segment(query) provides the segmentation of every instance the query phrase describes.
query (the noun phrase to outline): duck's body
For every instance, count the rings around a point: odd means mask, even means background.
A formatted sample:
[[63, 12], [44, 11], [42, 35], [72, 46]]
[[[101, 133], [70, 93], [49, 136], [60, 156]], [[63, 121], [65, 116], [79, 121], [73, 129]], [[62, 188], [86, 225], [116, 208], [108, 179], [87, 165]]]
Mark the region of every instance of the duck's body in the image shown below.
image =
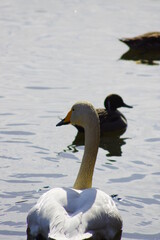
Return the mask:
[[[91, 239], [116, 240], [121, 240], [122, 224], [122, 219], [111, 197], [105, 193], [92, 187], [92, 179], [98, 148], [100, 136], [99, 121], [98, 115], [92, 105], [87, 103], [76, 103], [65, 119], [60, 122], [59, 125], [65, 124], [66, 122], [70, 122], [75, 125], [76, 124], [81, 125], [85, 130], [85, 149], [80, 169], [76, 180], [74, 184], [73, 188], [54, 188], [42, 195], [35, 206], [30, 211], [27, 218], [28, 228], [28, 240], [33, 239], [37, 239], [37, 237], [41, 235], [44, 239], [71, 240]], [[92, 131], [93, 127], [95, 131]]]
[[[100, 123], [100, 130], [101, 134], [106, 133], [110, 133], [117, 132], [123, 133], [126, 129], [128, 124], [126, 118], [117, 108], [123, 107], [132, 108], [132, 106], [130, 106], [124, 103], [123, 99], [118, 95], [116, 94], [111, 94], [107, 96], [104, 102], [104, 104], [105, 108], [100, 108], [96, 109], [97, 112], [99, 117]], [[84, 130], [83, 128], [76, 125], [75, 127], [77, 128], [79, 132], [84, 132]]]
[[160, 48], [160, 32], [148, 32], [150, 33], [146, 33], [132, 38], [123, 38], [119, 40], [123, 42], [126, 44], [131, 48], [129, 49], [145, 49]]
[[98, 110], [97, 108], [97, 113], [98, 113], [101, 125], [101, 131], [108, 132], [110, 132], [122, 130], [127, 128], [127, 120], [125, 116], [119, 111], [116, 109], [115, 111], [111, 111], [109, 112], [105, 109], [103, 109], [99, 108]]

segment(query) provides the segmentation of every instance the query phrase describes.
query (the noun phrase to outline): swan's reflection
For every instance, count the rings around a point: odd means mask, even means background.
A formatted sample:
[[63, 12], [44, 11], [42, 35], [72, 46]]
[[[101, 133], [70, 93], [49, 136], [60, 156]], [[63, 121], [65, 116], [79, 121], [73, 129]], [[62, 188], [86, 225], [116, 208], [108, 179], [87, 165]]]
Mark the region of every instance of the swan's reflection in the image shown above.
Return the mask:
[[160, 61], [160, 48], [155, 48], [149, 49], [139, 48], [137, 49], [131, 49], [127, 51], [127, 52], [122, 55], [120, 59], [125, 60], [129, 60], [138, 61], [139, 63], [151, 65], [155, 65], [159, 64], [154, 61]]
[[[121, 138], [122, 132], [123, 131], [119, 132], [118, 132], [110, 134], [105, 134], [101, 135], [100, 141], [100, 145], [99, 147], [105, 150], [107, 150], [107, 152], [106, 156], [110, 157], [115, 156], [122, 156], [122, 151], [121, 147], [126, 144], [126, 139], [128, 138]], [[76, 147], [85, 145], [84, 144], [84, 133], [82, 132], [78, 132], [72, 144], [67, 147], [69, 151], [76, 152], [78, 151]], [[123, 132], [124, 134], [124, 131]]]

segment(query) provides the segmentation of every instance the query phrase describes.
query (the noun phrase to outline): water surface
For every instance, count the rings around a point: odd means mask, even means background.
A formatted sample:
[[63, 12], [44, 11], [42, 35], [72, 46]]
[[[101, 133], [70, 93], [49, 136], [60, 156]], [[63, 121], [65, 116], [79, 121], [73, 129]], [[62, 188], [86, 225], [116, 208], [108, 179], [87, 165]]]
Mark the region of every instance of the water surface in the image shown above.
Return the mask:
[[160, 239], [160, 190], [160, 167], [159, 163], [160, 155], [160, 72], [159, 61], [154, 65], [138, 64], [133, 61], [120, 60], [121, 56], [128, 51], [127, 46], [120, 42], [118, 38], [135, 36], [150, 31], [159, 31], [160, 13], [160, 2], [153, 0], [137, 1], [118, 1], [92, 0], [82, 1], [28, 0], [0, 0], [0, 24], [1, 28], [0, 51], [0, 145], [0, 239], [7, 240], [11, 239], [18, 240], [26, 238], [26, 217], [29, 210], [40, 196], [50, 188], [58, 186], [72, 186], [79, 167], [83, 152], [83, 144], [76, 144], [76, 130], [71, 126], [56, 128], [56, 124], [60, 118], [64, 117], [75, 101], [82, 100], [88, 100], [96, 107], [102, 107], [104, 99], [109, 93], [116, 93], [121, 95], [126, 103], [135, 107], [131, 109], [121, 109], [128, 120], [128, 129], [121, 137], [104, 138], [101, 142], [96, 165], [93, 185], [113, 196], [124, 222], [123, 240], [133, 239], [156, 240]]

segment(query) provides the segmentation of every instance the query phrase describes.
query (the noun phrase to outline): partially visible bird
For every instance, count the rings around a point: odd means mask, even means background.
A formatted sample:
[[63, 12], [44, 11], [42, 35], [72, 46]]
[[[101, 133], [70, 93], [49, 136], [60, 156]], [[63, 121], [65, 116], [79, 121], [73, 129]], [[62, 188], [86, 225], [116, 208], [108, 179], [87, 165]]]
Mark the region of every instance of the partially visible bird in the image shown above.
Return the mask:
[[[97, 111], [100, 121], [100, 129], [101, 135], [104, 133], [123, 132], [126, 130], [127, 126], [127, 120], [125, 116], [119, 111], [117, 109], [121, 107], [131, 108], [133, 107], [128, 105], [123, 101], [122, 97], [116, 94], [111, 94], [107, 96], [104, 102], [104, 104], [105, 108], [99, 108], [95, 110]], [[79, 132], [84, 132], [84, 129], [81, 127], [77, 125], [75, 125]]]
[[130, 49], [145, 49], [160, 48], [160, 32], [149, 32], [141, 35], [135, 36], [137, 37], [126, 38], [118, 39], [122, 42], [128, 45]]

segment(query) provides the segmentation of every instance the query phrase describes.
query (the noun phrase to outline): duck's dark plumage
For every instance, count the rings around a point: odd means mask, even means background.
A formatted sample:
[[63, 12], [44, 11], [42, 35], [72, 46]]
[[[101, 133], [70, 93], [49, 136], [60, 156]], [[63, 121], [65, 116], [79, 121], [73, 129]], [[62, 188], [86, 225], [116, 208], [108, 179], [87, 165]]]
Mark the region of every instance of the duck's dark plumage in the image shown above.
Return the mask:
[[[96, 109], [97, 112], [99, 116], [100, 122], [100, 126], [101, 134], [104, 133], [120, 131], [125, 130], [127, 127], [127, 120], [123, 114], [119, 111], [116, 109], [122, 107], [132, 108], [132, 106], [130, 106], [124, 103], [123, 99], [118, 95], [116, 94], [111, 94], [107, 96], [104, 102], [104, 104], [105, 108], [100, 108]], [[77, 128], [79, 132], [83, 132], [84, 130], [83, 128], [76, 125], [75, 127]]]
[[160, 48], [160, 32], [149, 32], [132, 38], [126, 38], [118, 39], [122, 42], [126, 44], [131, 48], [129, 49], [137, 49], [141, 48], [145, 49], [156, 48]]

